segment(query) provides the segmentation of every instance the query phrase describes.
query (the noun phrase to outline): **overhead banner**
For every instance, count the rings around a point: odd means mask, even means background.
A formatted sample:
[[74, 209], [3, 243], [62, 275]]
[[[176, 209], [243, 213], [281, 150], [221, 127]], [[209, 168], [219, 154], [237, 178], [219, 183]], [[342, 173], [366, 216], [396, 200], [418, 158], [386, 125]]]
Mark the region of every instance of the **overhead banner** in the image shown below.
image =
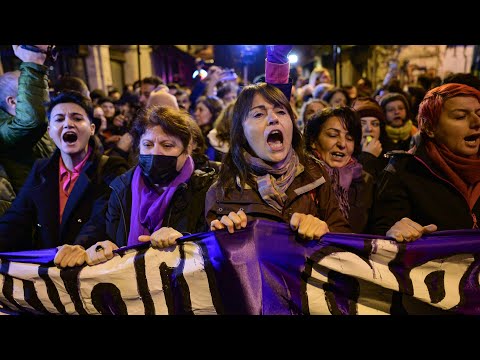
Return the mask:
[[244, 314], [287, 315], [320, 314], [465, 314], [480, 315], [479, 257], [480, 249], [480, 230], [465, 230], [437, 232], [410, 243], [398, 243], [383, 237], [370, 235], [329, 233], [319, 241], [302, 241], [284, 224], [258, 220], [231, 235], [225, 230], [191, 235], [182, 238], [177, 246], [161, 250], [150, 248], [148, 244], [119, 249], [112, 260], [99, 265], [60, 269], [52, 265], [56, 249], [11, 253], [0, 253], [0, 306], [5, 313], [66, 314], [134, 314], [156, 315], [179, 314]]

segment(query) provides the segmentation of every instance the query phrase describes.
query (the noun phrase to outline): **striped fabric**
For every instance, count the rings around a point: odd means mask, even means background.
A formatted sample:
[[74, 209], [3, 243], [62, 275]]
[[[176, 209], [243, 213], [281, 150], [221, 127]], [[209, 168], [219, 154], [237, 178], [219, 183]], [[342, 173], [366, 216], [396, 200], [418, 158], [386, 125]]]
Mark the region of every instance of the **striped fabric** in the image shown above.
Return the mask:
[[[96, 266], [84, 266], [61, 270], [45, 261], [48, 255], [52, 261], [56, 250], [40, 251], [41, 264], [35, 264], [34, 256], [0, 254], [0, 312], [7, 314], [23, 312], [38, 314], [249, 314], [295, 315], [303, 314], [465, 314], [480, 315], [480, 230], [462, 230], [437, 232], [410, 243], [398, 243], [383, 237], [369, 235], [328, 233], [319, 241], [301, 242], [286, 224], [257, 220], [231, 235], [225, 230], [197, 234], [183, 237], [178, 246], [162, 250], [150, 248], [146, 244], [120, 249], [112, 260]], [[15, 262], [29, 259], [32, 263]]]

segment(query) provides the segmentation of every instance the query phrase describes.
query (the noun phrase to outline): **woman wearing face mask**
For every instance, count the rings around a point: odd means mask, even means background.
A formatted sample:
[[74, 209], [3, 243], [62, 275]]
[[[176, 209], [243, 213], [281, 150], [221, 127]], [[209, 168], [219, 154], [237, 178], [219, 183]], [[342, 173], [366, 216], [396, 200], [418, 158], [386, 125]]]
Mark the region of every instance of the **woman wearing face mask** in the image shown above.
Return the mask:
[[282, 91], [266, 82], [244, 87], [238, 97], [234, 108], [231, 132], [232, 143], [224, 159], [218, 181], [209, 189], [206, 200], [206, 216], [212, 230], [227, 228], [230, 233], [245, 227], [248, 221], [262, 219], [286, 223], [304, 239], [318, 239], [329, 231], [338, 232], [347, 232], [352, 231], [341, 213], [326, 172], [310, 159], [304, 156], [302, 136], [295, 123], [296, 119], [290, 104]]
[[106, 215], [106, 227], [109, 240], [98, 243], [87, 250], [88, 257], [87, 264], [93, 265], [107, 260], [113, 256], [104, 256], [103, 252], [95, 252], [96, 245], [111, 246], [113, 241], [119, 247], [150, 241], [153, 247], [163, 248], [174, 245], [177, 239], [188, 233], [204, 232], [209, 229], [204, 217], [205, 194], [215, 179], [215, 171], [206, 172], [198, 170], [194, 171], [194, 163], [191, 156], [192, 148], [191, 133], [189, 125], [189, 115], [185, 112], [168, 107], [152, 106], [142, 110], [133, 124], [130, 132], [133, 138], [134, 148], [139, 150], [139, 164], [119, 177], [111, 184], [112, 190]]
[[325, 168], [330, 176], [335, 194], [339, 202], [340, 209], [355, 233], [364, 233], [367, 225], [369, 212], [372, 205], [373, 193], [373, 179], [372, 175], [364, 171], [362, 166], [356, 159], [361, 151], [362, 128], [358, 114], [352, 109], [348, 107], [328, 108], [314, 114], [310, 119], [305, 130], [305, 140], [307, 149], [314, 157], [319, 165]]

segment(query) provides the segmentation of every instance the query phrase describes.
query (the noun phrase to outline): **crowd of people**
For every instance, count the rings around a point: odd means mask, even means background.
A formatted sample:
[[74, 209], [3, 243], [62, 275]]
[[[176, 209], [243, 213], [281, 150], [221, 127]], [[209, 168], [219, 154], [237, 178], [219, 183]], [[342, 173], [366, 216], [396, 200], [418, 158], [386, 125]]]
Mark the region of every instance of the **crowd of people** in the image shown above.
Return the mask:
[[[327, 68], [314, 69], [309, 78], [292, 83], [288, 58], [291, 45], [267, 45], [264, 76], [253, 84], [241, 86], [231, 72], [214, 65], [209, 68], [207, 76], [190, 89], [176, 83], [166, 84], [157, 76], [147, 77], [121, 92], [114, 89], [107, 94], [99, 89], [90, 90], [82, 79], [66, 75], [56, 80], [50, 93], [46, 51], [33, 51], [14, 45], [15, 55], [22, 61], [19, 70], [0, 74], [0, 251], [17, 251], [58, 247], [54, 263], [61, 268], [87, 264], [91, 266], [110, 260], [116, 248], [148, 242], [158, 250], [172, 246], [184, 235], [208, 231], [227, 231], [232, 234], [257, 218], [286, 223], [298, 236], [298, 241], [319, 240], [328, 232], [358, 233], [385, 235], [396, 241], [413, 241], [436, 230], [477, 229], [480, 215], [480, 81], [470, 74], [455, 74], [424, 90], [420, 100], [403, 91], [393, 76], [375, 91], [368, 79], [362, 78], [355, 86], [335, 87]], [[37, 45], [42, 50], [48, 45]]]

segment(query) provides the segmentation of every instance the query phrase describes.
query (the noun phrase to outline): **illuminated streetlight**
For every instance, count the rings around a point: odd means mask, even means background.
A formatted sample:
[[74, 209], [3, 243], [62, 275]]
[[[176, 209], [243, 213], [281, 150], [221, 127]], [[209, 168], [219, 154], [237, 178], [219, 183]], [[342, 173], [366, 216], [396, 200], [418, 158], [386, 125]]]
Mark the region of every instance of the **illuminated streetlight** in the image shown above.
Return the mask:
[[297, 63], [298, 59], [298, 56], [295, 54], [291, 54], [288, 56], [289, 62], [290, 63], [292, 64]]
[[199, 72], [199, 70], [195, 70], [192, 76], [193, 80], [194, 79], [198, 76], [200, 75], [200, 79], [202, 80], [208, 75], [207, 71], [206, 71], [203, 69], [202, 68]]

